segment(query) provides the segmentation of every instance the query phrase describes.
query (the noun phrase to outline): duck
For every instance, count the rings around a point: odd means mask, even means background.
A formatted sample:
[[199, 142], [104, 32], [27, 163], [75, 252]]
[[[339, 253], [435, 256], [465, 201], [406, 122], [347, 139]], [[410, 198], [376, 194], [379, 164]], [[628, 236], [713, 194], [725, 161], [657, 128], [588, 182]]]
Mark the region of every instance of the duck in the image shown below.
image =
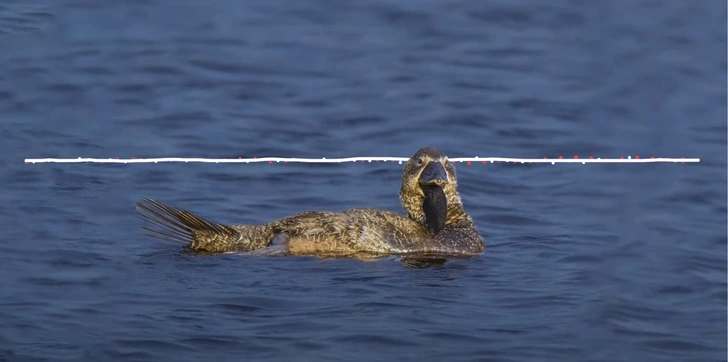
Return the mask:
[[217, 223], [187, 211], [146, 197], [137, 203], [137, 215], [148, 224], [141, 227], [153, 238], [183, 243], [189, 251], [208, 254], [231, 253], [243, 253], [253, 255], [282, 255], [315, 256], [326, 258], [354, 257], [363, 259], [391, 256], [416, 259], [458, 257], [470, 257], [484, 252], [485, 243], [472, 218], [465, 210], [459, 191], [454, 164], [438, 149], [429, 146], [418, 149], [406, 162], [402, 171], [399, 198], [406, 215], [383, 209], [368, 207], [336, 211], [306, 211], [260, 224]]

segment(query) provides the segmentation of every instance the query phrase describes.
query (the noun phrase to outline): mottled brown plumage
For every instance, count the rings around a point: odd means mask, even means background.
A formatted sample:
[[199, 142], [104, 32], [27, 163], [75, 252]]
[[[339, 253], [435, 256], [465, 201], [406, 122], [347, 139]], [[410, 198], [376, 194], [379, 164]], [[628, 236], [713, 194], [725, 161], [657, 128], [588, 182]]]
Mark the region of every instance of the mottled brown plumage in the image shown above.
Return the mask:
[[213, 223], [183, 210], [174, 208], [150, 199], [138, 203], [139, 215], [158, 228], [143, 227], [152, 237], [186, 243], [191, 250], [213, 253], [230, 252], [247, 252], [260, 255], [307, 255], [325, 257], [357, 257], [362, 258], [386, 255], [397, 255], [423, 257], [444, 257], [467, 256], [481, 253], [484, 249], [483, 241], [471, 218], [464, 210], [457, 188], [457, 181], [453, 165], [437, 149], [426, 147], [417, 151], [405, 165], [400, 190], [400, 199], [408, 217], [390, 211], [370, 208], [356, 208], [340, 212], [322, 211], [308, 211], [259, 225], [226, 225]]

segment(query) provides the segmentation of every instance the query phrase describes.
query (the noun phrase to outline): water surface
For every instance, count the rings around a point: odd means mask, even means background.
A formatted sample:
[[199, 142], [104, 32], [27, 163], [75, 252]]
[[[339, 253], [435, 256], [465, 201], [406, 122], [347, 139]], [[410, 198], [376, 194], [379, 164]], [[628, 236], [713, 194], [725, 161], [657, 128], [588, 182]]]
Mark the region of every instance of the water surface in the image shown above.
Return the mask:
[[[726, 361], [726, 68], [725, 3], [714, 1], [392, 1], [188, 1], [154, 0], [126, 2], [10, 0], [0, 4], [0, 135], [2, 139], [0, 211], [0, 360], [236, 361], [240, 360], [321, 361], [360, 360], [535, 361]], [[196, 257], [182, 254], [178, 245], [143, 238], [133, 205], [143, 196], [154, 197], [220, 222], [258, 223], [305, 210], [371, 206], [402, 212], [397, 199], [401, 167], [397, 162], [329, 165], [270, 164], [22, 164], [25, 157], [297, 157], [408, 156], [421, 146], [434, 145], [450, 156], [563, 157], [701, 157], [700, 164], [457, 165], [464, 202], [487, 241], [485, 255], [436, 268], [410, 269], [395, 260], [369, 262], [307, 258]]]

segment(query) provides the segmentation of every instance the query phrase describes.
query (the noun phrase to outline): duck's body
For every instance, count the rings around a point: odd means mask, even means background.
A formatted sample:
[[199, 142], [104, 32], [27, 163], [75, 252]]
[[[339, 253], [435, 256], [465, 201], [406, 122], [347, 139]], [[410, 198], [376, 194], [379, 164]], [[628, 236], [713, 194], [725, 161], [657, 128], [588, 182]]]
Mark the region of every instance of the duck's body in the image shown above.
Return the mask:
[[467, 256], [481, 253], [484, 249], [483, 241], [472, 220], [464, 211], [457, 189], [454, 167], [435, 149], [425, 148], [418, 151], [405, 167], [400, 195], [407, 217], [391, 211], [371, 208], [355, 208], [340, 212], [322, 211], [309, 211], [258, 225], [227, 225], [212, 223], [186, 211], [170, 207], [149, 199], [137, 205], [145, 212], [140, 212], [141, 217], [161, 227], [155, 230], [144, 228], [155, 233], [154, 237], [185, 242], [191, 250], [215, 253], [228, 252], [250, 252], [256, 254], [279, 254], [330, 257], [398, 255], [409, 256]]

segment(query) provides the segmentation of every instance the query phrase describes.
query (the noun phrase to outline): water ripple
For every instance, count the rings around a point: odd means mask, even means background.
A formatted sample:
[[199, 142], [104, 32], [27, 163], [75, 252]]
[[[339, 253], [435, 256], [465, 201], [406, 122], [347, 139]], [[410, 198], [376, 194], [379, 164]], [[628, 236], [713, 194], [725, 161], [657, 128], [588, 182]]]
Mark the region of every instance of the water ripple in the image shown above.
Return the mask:
[[[132, 4], [73, 1], [47, 6], [13, 0], [1, 4], [0, 107], [4, 120], [0, 132], [5, 158], [0, 159], [1, 274], [0, 303], [0, 360], [258, 360], [477, 360], [725, 361], [726, 325], [725, 85], [719, 82], [726, 69], [723, 9], [700, 2], [666, 3], [656, 9], [650, 1], [620, 1], [580, 4], [571, 1], [413, 2], [378, 0], [362, 3], [315, 0], [291, 3], [137, 1]], [[561, 157], [697, 156], [701, 164], [610, 165], [456, 164], [463, 202], [486, 239], [486, 253], [479, 258], [424, 264], [390, 257], [375, 261], [260, 258], [240, 255], [196, 256], [180, 251], [180, 245], [143, 238], [133, 205], [142, 196], [154, 197], [219, 222], [260, 223], [305, 210], [339, 210], [366, 205], [402, 212], [398, 199], [401, 164], [380, 162], [332, 165], [246, 164], [24, 165], [20, 160], [30, 157], [292, 157], [407, 156], [423, 145], [435, 145], [451, 156]]]

